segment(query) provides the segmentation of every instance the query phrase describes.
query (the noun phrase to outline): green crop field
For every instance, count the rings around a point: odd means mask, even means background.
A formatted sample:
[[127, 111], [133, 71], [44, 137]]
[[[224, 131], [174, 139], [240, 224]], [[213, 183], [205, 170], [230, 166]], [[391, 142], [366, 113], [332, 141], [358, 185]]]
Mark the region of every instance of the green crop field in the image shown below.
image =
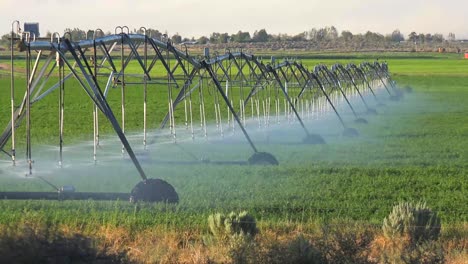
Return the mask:
[[[410, 86], [414, 89], [398, 102], [390, 101], [382, 91], [379, 96], [386, 99], [385, 106], [377, 108], [378, 116], [365, 115], [370, 124], [352, 124], [352, 115], [345, 116], [346, 121], [361, 132], [360, 138], [345, 138], [340, 135], [342, 129], [334, 117], [322, 124], [307, 123], [311, 132], [323, 135], [328, 144], [321, 146], [299, 144], [303, 135], [300, 129], [293, 127], [290, 134], [282, 137], [281, 128], [269, 143], [261, 132], [252, 135], [259, 149], [274, 154], [281, 165], [273, 167], [205, 164], [191, 165], [155, 164], [150, 161], [143, 162], [143, 169], [152, 177], [164, 179], [174, 186], [180, 197], [180, 203], [176, 205], [154, 204], [131, 204], [126, 201], [103, 202], [91, 201], [18, 201], [0, 200], [0, 225], [12, 229], [19, 223], [43, 223], [48, 226], [66, 227], [89, 234], [97, 234], [102, 226], [126, 230], [134, 238], [148, 230], [157, 229], [167, 233], [195, 232], [202, 236], [208, 232], [207, 218], [211, 213], [247, 210], [257, 220], [261, 233], [270, 230], [316, 234], [317, 226], [358, 224], [378, 230], [394, 205], [402, 201], [423, 201], [441, 217], [444, 237], [466, 243], [468, 215], [468, 61], [455, 54], [382, 54], [304, 54], [300, 61], [311, 67], [319, 63], [328, 65], [379, 59], [388, 63], [393, 77], [400, 87]], [[140, 179], [131, 162], [116, 159], [96, 166], [74, 164], [73, 157], [91, 162], [92, 146], [82, 148], [86, 153], [75, 153], [70, 149], [69, 168], [57, 169], [41, 176], [59, 186], [73, 184], [78, 191], [101, 192], [128, 192]], [[150, 156], [156, 160], [191, 160], [190, 153], [212, 160], [246, 160], [252, 153], [247, 143], [240, 135], [222, 145], [206, 141], [202, 138], [193, 143], [163, 144]], [[76, 83], [69, 83], [67, 87], [65, 127], [66, 144], [72, 147], [92, 140], [92, 108], [89, 101]], [[58, 93], [56, 91], [33, 107], [33, 156], [42, 149], [56, 147], [58, 131]], [[10, 167], [7, 156], [2, 156], [0, 171], [0, 191], [51, 191], [50, 187], [39, 179], [19, 176], [21, 169]], [[142, 89], [128, 89], [128, 102], [127, 111], [127, 128], [136, 135], [131, 141], [137, 152], [142, 151], [141, 138], [136, 133], [142, 131]], [[167, 87], [151, 90], [148, 121], [153, 132], [167, 110]], [[0, 129], [7, 125], [10, 112], [8, 71], [4, 70], [0, 74]], [[110, 126], [101, 118], [103, 137], [118, 146], [111, 146], [101, 155], [111, 155], [110, 149], [119, 153], [118, 144]], [[119, 120], [119, 90], [111, 90], [109, 100]], [[20, 148], [24, 148], [24, 127], [18, 133]], [[24, 86], [24, 77], [17, 76], [17, 83]], [[21, 97], [24, 90], [18, 89], [17, 98]], [[215, 115], [211, 114], [207, 117], [212, 121]], [[181, 111], [176, 117], [183, 119]]]

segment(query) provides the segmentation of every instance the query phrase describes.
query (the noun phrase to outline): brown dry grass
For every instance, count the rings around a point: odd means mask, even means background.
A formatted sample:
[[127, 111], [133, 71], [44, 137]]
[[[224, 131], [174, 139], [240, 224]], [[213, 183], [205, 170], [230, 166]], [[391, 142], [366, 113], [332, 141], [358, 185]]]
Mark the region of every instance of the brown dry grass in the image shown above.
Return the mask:
[[[398, 260], [394, 263], [403, 263], [400, 256], [405, 253], [410, 243], [409, 239], [405, 238], [390, 240], [382, 235], [381, 230], [370, 230], [356, 228], [345, 232], [340, 235], [325, 235], [320, 229], [314, 232], [306, 231], [301, 227], [280, 230], [273, 228], [263, 227], [255, 238], [247, 244], [234, 244], [232, 239], [216, 240], [207, 239], [208, 235], [200, 231], [186, 231], [168, 230], [157, 226], [143, 230], [131, 230], [123, 227], [105, 226], [83, 229], [79, 227], [62, 226], [54, 227], [31, 222], [17, 224], [28, 228], [15, 227], [6, 232], [7, 228], [0, 226], [0, 252], [5, 244], [4, 234], [8, 233], [10, 241], [14, 236], [21, 237], [21, 241], [34, 240], [52, 232], [59, 234], [63, 239], [57, 242], [64, 241], [70, 242], [75, 238], [86, 239], [92, 247], [86, 250], [96, 256], [110, 260], [129, 263], [234, 263], [234, 257], [244, 254], [249, 263], [332, 263], [346, 255], [349, 250], [358, 247], [363, 244], [363, 239], [372, 241], [353, 256], [347, 256], [352, 259], [367, 257], [366, 263], [390, 263], [381, 257], [385, 254]], [[449, 234], [438, 241], [444, 250], [445, 254], [445, 263], [456, 264], [467, 264], [468, 256], [467, 246], [468, 239], [462, 231], [458, 236]], [[56, 247], [57, 243], [51, 245]]]

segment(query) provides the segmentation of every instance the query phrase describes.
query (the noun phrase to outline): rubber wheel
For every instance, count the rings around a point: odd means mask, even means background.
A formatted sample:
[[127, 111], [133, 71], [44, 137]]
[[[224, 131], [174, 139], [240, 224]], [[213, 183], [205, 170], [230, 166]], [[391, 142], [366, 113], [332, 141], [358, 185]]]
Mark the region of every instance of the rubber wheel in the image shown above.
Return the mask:
[[352, 128], [346, 128], [343, 132], [343, 136], [348, 137], [357, 137], [359, 136], [359, 132], [356, 129]]
[[178, 203], [179, 199], [178, 195], [172, 185], [163, 180], [159, 179], [149, 179], [140, 182], [132, 189], [130, 199], [131, 202], [136, 202], [140, 201], [145, 202], [157, 202]]
[[378, 114], [376, 109], [372, 108], [368, 108], [367, 110], [367, 114], [376, 115]]
[[326, 144], [325, 140], [319, 135], [313, 134], [307, 136], [303, 139], [303, 143], [306, 144], [313, 144], [317, 145], [322, 144]]
[[272, 154], [264, 152], [256, 152], [258, 153], [254, 153], [248, 160], [248, 164], [251, 165], [279, 165], [278, 161], [277, 160]]
[[354, 122], [358, 124], [368, 124], [368, 121], [366, 119], [362, 118], [357, 118]]
[[413, 92], [413, 88], [410, 86], [405, 86], [404, 89], [405, 92], [408, 93], [412, 93]]

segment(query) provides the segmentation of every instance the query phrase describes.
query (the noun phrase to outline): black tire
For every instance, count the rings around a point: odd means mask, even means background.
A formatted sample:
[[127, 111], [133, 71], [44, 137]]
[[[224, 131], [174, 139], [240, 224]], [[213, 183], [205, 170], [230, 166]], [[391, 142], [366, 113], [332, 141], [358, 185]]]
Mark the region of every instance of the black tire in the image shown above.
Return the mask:
[[354, 122], [358, 124], [368, 124], [368, 121], [366, 119], [362, 118], [357, 118]]
[[248, 160], [248, 164], [251, 165], [279, 165], [278, 161], [277, 160], [272, 154], [264, 152], [256, 152], [258, 153], [254, 153]]
[[320, 135], [314, 134], [310, 134], [304, 138], [302, 142], [305, 144], [317, 145], [321, 145], [326, 144], [325, 140]]
[[356, 129], [352, 128], [346, 128], [343, 132], [343, 136], [351, 138], [359, 137], [359, 133]]
[[159, 179], [149, 179], [140, 182], [132, 189], [130, 199], [131, 202], [136, 202], [140, 201], [145, 202], [157, 202], [178, 203], [179, 199], [178, 195], [172, 185], [163, 180]]

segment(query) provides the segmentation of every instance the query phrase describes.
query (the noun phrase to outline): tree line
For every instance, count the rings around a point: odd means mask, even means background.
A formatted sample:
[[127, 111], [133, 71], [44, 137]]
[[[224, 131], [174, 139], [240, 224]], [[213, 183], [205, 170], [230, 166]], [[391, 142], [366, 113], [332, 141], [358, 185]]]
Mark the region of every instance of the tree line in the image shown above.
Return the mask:
[[[284, 42], [312, 42], [320, 44], [327, 43], [328, 45], [333, 44], [341, 45], [364, 42], [370, 44], [378, 45], [405, 42], [405, 41], [417, 44], [420, 43], [442, 43], [446, 41], [456, 41], [455, 33], [450, 33], [447, 40], [441, 33], [422, 33], [412, 32], [406, 37], [397, 29], [388, 34], [384, 34], [368, 31], [364, 33], [355, 34], [347, 30], [339, 32], [337, 28], [333, 26], [320, 28], [313, 28], [295, 35], [283, 34], [270, 34], [264, 29], [254, 31], [252, 35], [249, 31], [239, 31], [233, 34], [214, 32], [207, 36], [202, 36], [198, 38], [182, 36], [178, 33], [170, 35], [166, 32], [163, 33], [156, 29], [147, 29], [145, 34], [154, 38], [164, 41], [170, 40], [175, 44], [187, 43], [192, 44], [213, 44], [236, 43], [253, 43]], [[77, 28], [66, 28], [65, 35], [75, 41], [114, 34], [113, 32], [91, 31], [87, 31]], [[4, 34], [0, 40], [0, 45], [8, 46], [10, 34]], [[127, 33], [143, 33], [142, 30], [133, 29]], [[44, 37], [50, 37], [52, 33], [48, 31]]]

